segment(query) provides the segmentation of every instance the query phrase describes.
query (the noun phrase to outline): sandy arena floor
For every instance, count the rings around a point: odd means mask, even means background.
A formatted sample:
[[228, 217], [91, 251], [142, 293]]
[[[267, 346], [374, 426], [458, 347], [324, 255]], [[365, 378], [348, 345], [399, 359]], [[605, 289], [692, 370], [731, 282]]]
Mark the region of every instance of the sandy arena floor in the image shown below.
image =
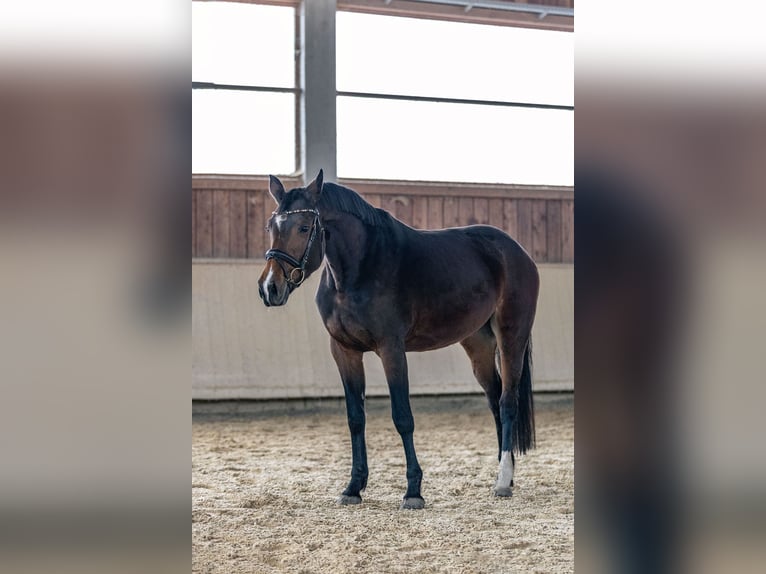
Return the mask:
[[287, 572], [296, 573], [417, 573], [573, 572], [574, 530], [573, 403], [571, 395], [537, 397], [537, 448], [517, 461], [514, 495], [509, 500], [491, 496], [497, 467], [494, 423], [482, 397], [412, 399], [416, 425], [415, 444], [424, 474], [422, 490], [427, 506], [422, 512], [397, 510], [406, 486], [403, 448], [389, 415], [387, 398], [368, 400], [367, 443], [370, 475], [362, 506], [338, 507], [334, 501], [346, 484], [350, 471], [350, 441], [342, 403], [333, 401], [307, 407], [241, 404], [195, 405], [192, 430], [192, 516], [193, 572], [222, 574]]

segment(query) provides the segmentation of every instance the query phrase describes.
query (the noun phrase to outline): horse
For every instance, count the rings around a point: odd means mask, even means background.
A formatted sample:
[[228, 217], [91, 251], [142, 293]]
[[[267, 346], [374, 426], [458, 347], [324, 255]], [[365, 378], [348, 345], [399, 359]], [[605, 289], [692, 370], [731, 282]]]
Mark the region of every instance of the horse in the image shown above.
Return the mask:
[[285, 305], [292, 293], [325, 262], [314, 301], [330, 338], [330, 350], [342, 379], [352, 448], [351, 479], [337, 501], [341, 505], [359, 504], [368, 479], [365, 433], [365, 376], [362, 354], [372, 351], [380, 357], [389, 389], [393, 422], [405, 449], [407, 487], [400, 509], [421, 509], [426, 505], [421, 493], [422, 471], [414, 449], [414, 420], [410, 404], [407, 352], [433, 350], [460, 342], [470, 359], [475, 377], [485, 393], [496, 425], [499, 468], [494, 488], [495, 496], [511, 497], [516, 456], [535, 446], [534, 407], [531, 383], [531, 331], [536, 311], [540, 277], [534, 261], [513, 238], [493, 226], [477, 225], [439, 230], [417, 230], [394, 218], [390, 213], [369, 204], [354, 190], [323, 180], [323, 170], [307, 186], [286, 190], [278, 177], [269, 176], [269, 190], [277, 206], [266, 223], [272, 245], [265, 255], [266, 263], [258, 282], [260, 298], [267, 307]]

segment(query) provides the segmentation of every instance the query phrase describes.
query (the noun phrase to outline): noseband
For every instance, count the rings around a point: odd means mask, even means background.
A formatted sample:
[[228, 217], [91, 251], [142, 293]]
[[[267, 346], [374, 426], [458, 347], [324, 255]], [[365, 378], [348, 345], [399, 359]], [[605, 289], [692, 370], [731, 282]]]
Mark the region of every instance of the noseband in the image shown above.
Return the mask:
[[[319, 214], [316, 209], [299, 209], [278, 213], [273, 211], [272, 216], [281, 215], [290, 215], [300, 213], [311, 213], [315, 216], [312, 225], [311, 234], [309, 238], [303, 254], [300, 260], [281, 250], [277, 249], [270, 249], [264, 254], [267, 261], [275, 259], [280, 266], [287, 282], [295, 289], [302, 284], [306, 276], [305, 267], [311, 252], [311, 248], [319, 232], [324, 232], [319, 219]], [[288, 274], [286, 270], [282, 263], [285, 262], [294, 267]]]

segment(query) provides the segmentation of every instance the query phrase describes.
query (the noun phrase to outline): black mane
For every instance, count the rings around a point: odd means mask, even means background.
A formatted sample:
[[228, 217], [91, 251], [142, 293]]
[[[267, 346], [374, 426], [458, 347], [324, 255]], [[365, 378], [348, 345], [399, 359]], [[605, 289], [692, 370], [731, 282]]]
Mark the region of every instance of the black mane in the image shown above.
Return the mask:
[[386, 223], [389, 219], [389, 215], [384, 211], [376, 208], [367, 202], [356, 192], [351, 189], [332, 183], [324, 183], [321, 194], [317, 207], [320, 212], [324, 209], [335, 210], [355, 216], [360, 219], [363, 223], [374, 226], [378, 226]]

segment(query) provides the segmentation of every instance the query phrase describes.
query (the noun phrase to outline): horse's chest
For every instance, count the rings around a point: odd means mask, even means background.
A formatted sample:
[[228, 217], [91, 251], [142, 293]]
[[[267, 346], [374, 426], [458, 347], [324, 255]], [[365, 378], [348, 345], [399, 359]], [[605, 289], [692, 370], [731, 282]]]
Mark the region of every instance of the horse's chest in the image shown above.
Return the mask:
[[375, 345], [374, 338], [368, 327], [370, 321], [365, 316], [365, 311], [363, 307], [346, 301], [340, 301], [334, 300], [320, 310], [327, 331], [333, 338], [348, 347], [365, 351], [374, 349]]

